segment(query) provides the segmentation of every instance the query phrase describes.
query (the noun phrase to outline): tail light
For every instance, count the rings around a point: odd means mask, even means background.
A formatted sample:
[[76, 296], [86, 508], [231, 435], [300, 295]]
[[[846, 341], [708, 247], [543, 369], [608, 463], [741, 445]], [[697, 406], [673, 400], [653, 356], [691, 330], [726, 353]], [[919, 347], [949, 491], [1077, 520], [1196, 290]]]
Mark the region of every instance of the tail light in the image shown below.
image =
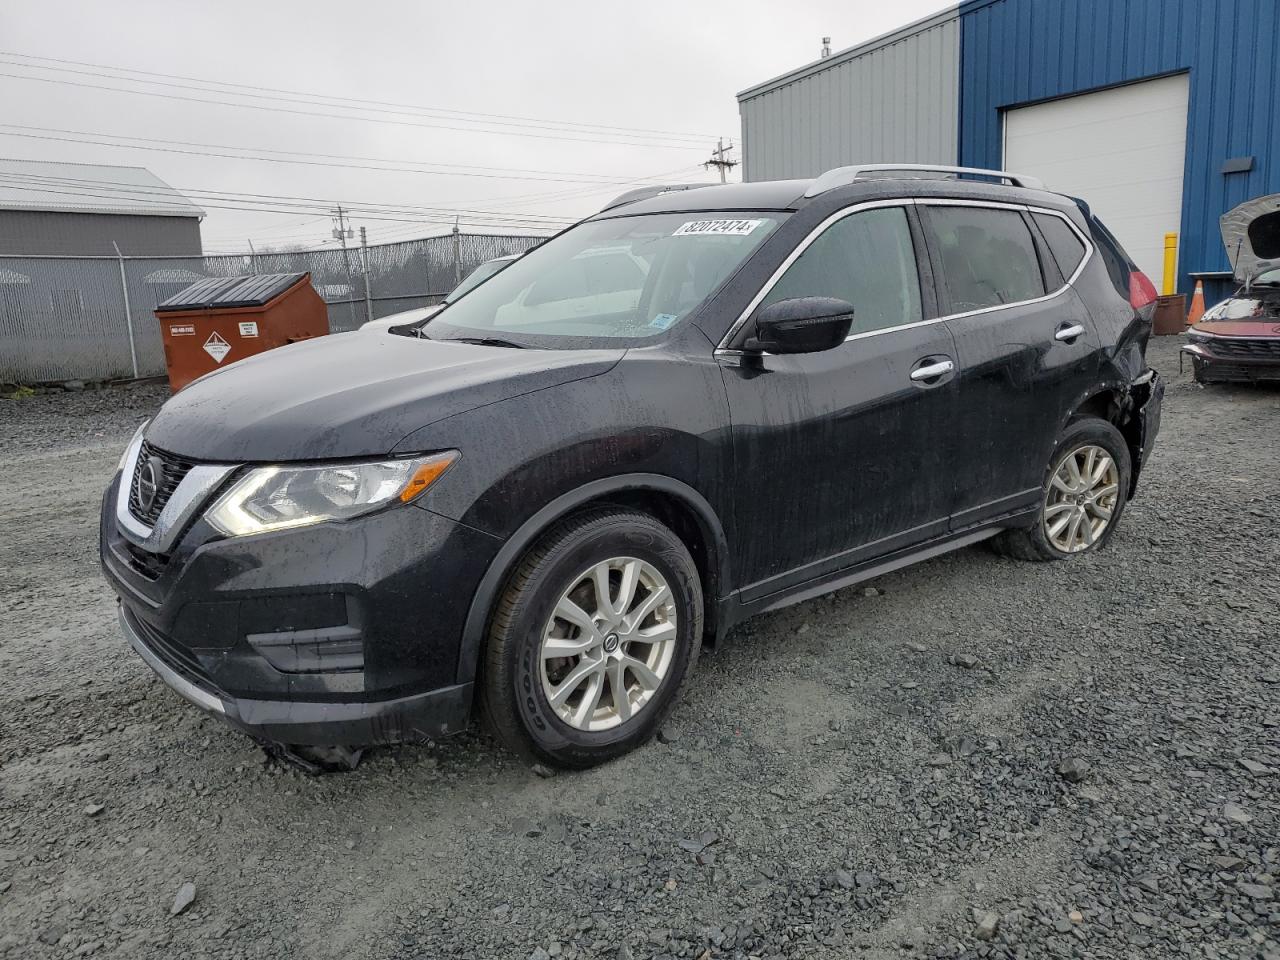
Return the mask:
[[1145, 307], [1156, 301], [1158, 295], [1153, 283], [1145, 274], [1136, 270], [1130, 273], [1129, 288], [1129, 297], [1131, 305], [1135, 310]]

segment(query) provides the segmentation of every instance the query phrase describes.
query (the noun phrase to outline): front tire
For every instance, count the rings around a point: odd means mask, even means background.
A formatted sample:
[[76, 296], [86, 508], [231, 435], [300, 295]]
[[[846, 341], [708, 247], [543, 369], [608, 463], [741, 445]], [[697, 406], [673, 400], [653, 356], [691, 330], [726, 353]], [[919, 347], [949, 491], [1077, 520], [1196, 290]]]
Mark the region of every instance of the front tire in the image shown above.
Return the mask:
[[675, 706], [678, 689], [695, 662], [702, 629], [703, 598], [696, 565], [681, 539], [652, 516], [618, 508], [602, 508], [563, 521], [545, 535], [519, 562], [493, 612], [483, 668], [480, 705], [488, 723], [508, 747], [529, 761], [581, 769], [613, 759], [650, 739]]
[[1113, 537], [1126, 503], [1132, 475], [1130, 451], [1124, 437], [1114, 425], [1098, 417], [1085, 417], [1072, 421], [1066, 428], [1050, 459], [1041, 493], [1039, 509], [1033, 527], [1005, 531], [991, 542], [998, 552], [1024, 560], [1043, 561], [1067, 559], [1103, 549]]

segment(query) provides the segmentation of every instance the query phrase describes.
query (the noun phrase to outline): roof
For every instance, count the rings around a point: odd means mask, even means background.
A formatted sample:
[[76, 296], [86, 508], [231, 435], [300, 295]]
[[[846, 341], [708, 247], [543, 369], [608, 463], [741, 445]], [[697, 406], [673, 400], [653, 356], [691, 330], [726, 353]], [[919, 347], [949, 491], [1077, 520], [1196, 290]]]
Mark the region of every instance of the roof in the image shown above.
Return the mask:
[[868, 54], [912, 36], [957, 19], [959, 15], [959, 5], [954, 5], [936, 13], [852, 47], [842, 50], [739, 92], [736, 97], [739, 102], [758, 96], [808, 76]]
[[191, 285], [158, 305], [157, 312], [197, 309], [262, 306], [309, 277], [309, 273], [290, 273], [205, 279]]
[[[1072, 206], [1072, 201], [1047, 189], [960, 178], [945, 172], [954, 168], [938, 168], [939, 177], [927, 176], [929, 169], [913, 170], [910, 165], [876, 164], [872, 169], [882, 170], [884, 175], [859, 178], [824, 189], [811, 198], [806, 192], [822, 178], [767, 181], [704, 186], [694, 189], [665, 192], [601, 211], [595, 219], [662, 213], [712, 211], [795, 210], [826, 197], [848, 198], [856, 193], [860, 198], [941, 197], [1010, 200]], [[910, 176], [893, 176], [895, 172], [908, 172]], [[972, 173], [987, 175], [983, 170]]]
[[0, 210], [188, 217], [202, 218], [205, 212], [145, 168], [11, 159], [0, 158]]
[[670, 191], [603, 210], [597, 217], [626, 216], [643, 213], [709, 210], [748, 210], [793, 209], [802, 198], [812, 180], [779, 180], [711, 185], [684, 190]]

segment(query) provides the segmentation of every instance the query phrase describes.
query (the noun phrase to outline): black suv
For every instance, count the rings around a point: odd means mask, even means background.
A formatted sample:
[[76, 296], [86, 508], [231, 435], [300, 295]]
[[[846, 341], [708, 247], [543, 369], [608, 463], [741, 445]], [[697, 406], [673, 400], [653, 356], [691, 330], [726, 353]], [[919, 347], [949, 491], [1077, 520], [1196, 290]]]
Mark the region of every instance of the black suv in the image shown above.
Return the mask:
[[237, 362], [184, 388], [133, 438], [102, 504], [101, 555], [125, 636], [145, 661], [182, 696], [263, 741], [292, 745], [364, 745], [454, 733], [468, 724], [474, 704], [506, 742], [524, 756], [571, 767], [591, 766], [644, 742], [668, 715], [701, 646], [745, 619], [988, 538], [1001, 550], [1029, 560], [1068, 560], [1109, 541], [1157, 433], [1163, 385], [1144, 361], [1155, 291], [1084, 204], [1005, 173], [900, 167], [836, 169], [814, 180], [635, 191], [538, 247], [428, 320], [382, 333], [332, 335]]

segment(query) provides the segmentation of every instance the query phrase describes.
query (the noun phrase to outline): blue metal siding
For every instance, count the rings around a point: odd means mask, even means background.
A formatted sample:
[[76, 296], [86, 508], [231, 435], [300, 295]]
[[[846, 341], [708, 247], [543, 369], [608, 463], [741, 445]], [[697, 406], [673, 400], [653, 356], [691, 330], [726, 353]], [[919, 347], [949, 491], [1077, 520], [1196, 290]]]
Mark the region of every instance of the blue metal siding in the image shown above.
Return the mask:
[[[961, 62], [959, 152], [962, 165], [998, 167], [1003, 157], [1001, 109], [1188, 70], [1189, 102], [1184, 174], [1179, 289], [1188, 292], [1193, 285], [1188, 273], [1230, 269], [1218, 230], [1218, 216], [1250, 197], [1280, 192], [1280, 58], [1276, 40], [1280, 30], [1280, 5], [1274, 0], [971, 0], [961, 5]], [[1253, 155], [1255, 168], [1247, 174], [1221, 174], [1225, 159]]]

